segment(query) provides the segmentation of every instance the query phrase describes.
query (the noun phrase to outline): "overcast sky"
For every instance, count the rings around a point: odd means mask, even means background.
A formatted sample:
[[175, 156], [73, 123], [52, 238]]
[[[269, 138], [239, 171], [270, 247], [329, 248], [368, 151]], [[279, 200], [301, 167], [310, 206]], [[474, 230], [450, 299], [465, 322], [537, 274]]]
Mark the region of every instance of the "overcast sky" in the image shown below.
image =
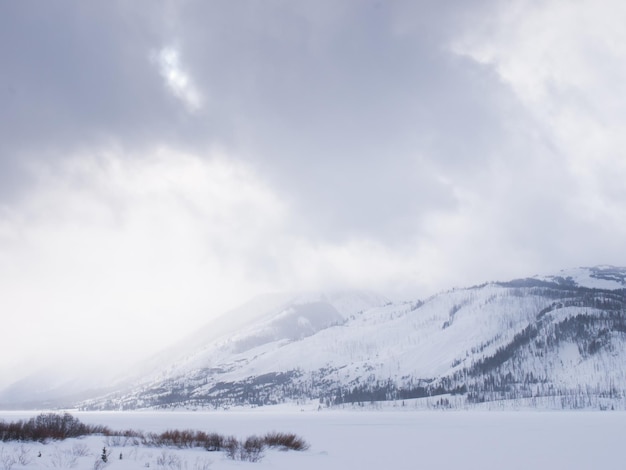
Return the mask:
[[338, 0], [41, 1], [0, 1], [0, 385], [31, 369], [51, 363], [120, 366], [169, 344], [221, 312], [261, 293], [288, 290], [369, 288], [395, 299], [422, 298], [443, 289], [597, 264], [626, 265], [626, 3], [617, 0], [535, 1]]

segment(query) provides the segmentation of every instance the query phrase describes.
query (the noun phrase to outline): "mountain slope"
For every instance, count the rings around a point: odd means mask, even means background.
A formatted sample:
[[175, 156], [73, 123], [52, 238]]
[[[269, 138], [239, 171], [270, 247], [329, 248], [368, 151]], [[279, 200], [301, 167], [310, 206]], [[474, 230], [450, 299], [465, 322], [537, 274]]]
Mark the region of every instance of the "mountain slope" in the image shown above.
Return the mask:
[[626, 395], [626, 318], [624, 292], [625, 269], [606, 266], [565, 271], [555, 275], [490, 284], [440, 293], [422, 302], [393, 303], [371, 294], [314, 295], [286, 298], [267, 308], [255, 308], [238, 328], [207, 328], [190, 342], [194, 346], [155, 373], [148, 375], [130, 390], [83, 403], [84, 408], [129, 408], [177, 406], [202, 407], [267, 404], [313, 398], [325, 404], [428, 396], [454, 393], [464, 403], [546, 396], [563, 397], [563, 407], [596, 406], [609, 400], [621, 403], [621, 398]]

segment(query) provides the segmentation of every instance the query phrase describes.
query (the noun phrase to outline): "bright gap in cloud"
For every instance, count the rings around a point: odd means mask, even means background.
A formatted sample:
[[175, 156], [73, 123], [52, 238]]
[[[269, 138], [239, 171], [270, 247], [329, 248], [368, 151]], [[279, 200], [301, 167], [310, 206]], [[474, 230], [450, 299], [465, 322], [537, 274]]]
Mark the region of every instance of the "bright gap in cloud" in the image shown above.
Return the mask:
[[203, 99], [201, 94], [193, 82], [189, 74], [181, 64], [179, 51], [175, 47], [168, 46], [151, 55], [151, 59], [157, 66], [161, 75], [172, 94], [177, 98], [183, 102], [187, 109], [191, 112], [199, 111], [203, 104]]

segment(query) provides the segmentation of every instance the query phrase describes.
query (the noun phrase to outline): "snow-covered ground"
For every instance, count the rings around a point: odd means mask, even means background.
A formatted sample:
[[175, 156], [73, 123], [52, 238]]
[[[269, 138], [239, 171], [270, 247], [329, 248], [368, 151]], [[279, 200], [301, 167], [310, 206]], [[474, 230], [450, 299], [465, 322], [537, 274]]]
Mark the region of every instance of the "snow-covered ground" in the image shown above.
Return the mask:
[[[98, 436], [45, 444], [0, 443], [0, 455], [27, 453], [28, 465], [15, 464], [12, 469], [69, 468], [92, 469], [105, 447], [111, 452], [107, 469], [120, 470], [148, 468], [194, 470], [221, 469], [297, 469], [301, 470], [386, 469], [530, 469], [564, 469], [623, 468], [622, 440], [626, 432], [626, 415], [622, 412], [498, 412], [460, 411], [438, 412], [396, 411], [300, 411], [262, 410], [201, 413], [197, 412], [125, 412], [71, 413], [84, 422], [90, 424], [103, 424], [115, 429], [131, 428], [157, 432], [169, 429], [195, 429], [242, 437], [274, 431], [295, 432], [311, 444], [310, 450], [302, 452], [270, 450], [259, 463], [228, 460], [222, 453], [210, 453], [200, 449], [186, 450], [121, 446]], [[28, 418], [37, 414], [32, 412], [0, 412], [0, 418], [9, 421]], [[72, 459], [72, 454], [83, 451], [90, 454]], [[4, 468], [0, 457], [0, 470]]]

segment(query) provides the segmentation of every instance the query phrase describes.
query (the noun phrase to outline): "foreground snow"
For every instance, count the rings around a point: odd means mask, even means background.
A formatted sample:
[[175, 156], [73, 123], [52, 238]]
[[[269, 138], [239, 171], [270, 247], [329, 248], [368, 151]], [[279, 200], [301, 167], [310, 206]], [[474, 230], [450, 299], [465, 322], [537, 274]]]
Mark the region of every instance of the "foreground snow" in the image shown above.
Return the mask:
[[[312, 445], [307, 452], [266, 451], [263, 460], [255, 463], [228, 460], [222, 453], [210, 453], [200, 449], [186, 450], [126, 446], [100, 436], [41, 444], [3, 443], [0, 448], [5, 455], [17, 455], [26, 451], [30, 461], [27, 465], [15, 464], [12, 469], [69, 468], [93, 469], [105, 445], [110, 453], [107, 469], [118, 470], [149, 468], [195, 470], [244, 468], [257, 469], [273, 469], [328, 470], [353, 468], [370, 469], [460, 468], [471, 469], [526, 469], [530, 468], [561, 469], [620, 468], [623, 460], [621, 443], [626, 432], [626, 414], [619, 412], [441, 412], [345, 411], [299, 412], [275, 411], [203, 412], [126, 412], [72, 413], [86, 424], [103, 424], [117, 430], [131, 428], [157, 432], [169, 429], [197, 429], [244, 437], [274, 430], [297, 433]], [[0, 412], [0, 418], [10, 421], [32, 417], [32, 412]], [[78, 451], [87, 452], [86, 456], [71, 457]]]

